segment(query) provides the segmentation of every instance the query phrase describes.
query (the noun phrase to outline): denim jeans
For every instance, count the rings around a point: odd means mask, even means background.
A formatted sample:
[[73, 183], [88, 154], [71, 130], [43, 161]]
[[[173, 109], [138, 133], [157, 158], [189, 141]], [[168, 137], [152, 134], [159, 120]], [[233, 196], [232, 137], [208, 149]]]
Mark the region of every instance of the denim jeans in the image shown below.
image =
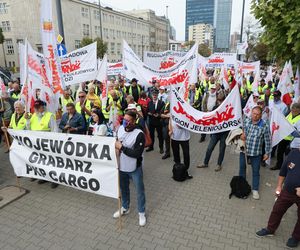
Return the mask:
[[226, 146], [225, 142], [228, 135], [228, 132], [221, 132], [223, 133], [219, 133], [213, 134], [211, 135], [210, 140], [206, 153], [204, 161], [205, 166], [206, 165], [208, 165], [211, 155], [218, 141], [220, 141], [219, 148], [219, 153], [218, 160], [217, 164], [219, 165], [223, 165], [222, 164], [224, 157]]
[[[260, 172], [259, 173], [260, 169], [261, 155], [257, 155], [259, 156], [249, 156], [250, 162], [251, 160], [252, 172], [252, 190], [256, 190], [257, 191], [259, 190]], [[240, 155], [240, 163], [239, 176], [243, 176], [246, 180], [246, 163], [245, 154], [241, 152]]]
[[144, 213], [145, 211], [145, 192], [143, 180], [143, 174], [142, 167], [138, 167], [135, 171], [131, 172], [124, 172], [120, 171], [120, 185], [122, 200], [122, 205], [126, 210], [129, 209], [130, 201], [130, 197], [129, 182], [131, 178], [133, 182], [134, 183], [137, 194], [138, 212], [140, 213]]

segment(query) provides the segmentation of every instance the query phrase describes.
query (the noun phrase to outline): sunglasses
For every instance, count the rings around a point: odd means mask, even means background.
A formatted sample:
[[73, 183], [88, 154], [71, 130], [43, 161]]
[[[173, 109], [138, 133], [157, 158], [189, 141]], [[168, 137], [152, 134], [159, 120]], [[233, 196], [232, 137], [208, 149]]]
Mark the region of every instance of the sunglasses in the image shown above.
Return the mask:
[[86, 96], [79, 96], [79, 98], [84, 98]]

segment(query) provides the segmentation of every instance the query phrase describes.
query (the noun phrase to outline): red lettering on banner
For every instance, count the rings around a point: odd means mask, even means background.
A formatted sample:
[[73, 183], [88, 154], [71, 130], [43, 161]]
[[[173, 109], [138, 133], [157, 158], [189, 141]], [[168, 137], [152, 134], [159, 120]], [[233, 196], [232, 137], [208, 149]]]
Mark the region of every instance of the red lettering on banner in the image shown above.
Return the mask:
[[35, 72], [42, 77], [43, 83], [45, 86], [50, 87], [50, 86], [46, 73], [45, 65], [43, 63], [41, 67], [38, 62], [30, 55], [28, 55], [28, 67], [34, 71]]
[[160, 68], [160, 70], [162, 69], [166, 69], [171, 67], [176, 64], [175, 59], [172, 57], [171, 57], [165, 61], [163, 61], [161, 62], [159, 70]]
[[215, 115], [208, 116], [204, 116], [203, 119], [198, 119], [198, 120], [191, 115], [187, 113], [186, 112], [183, 108], [180, 102], [178, 102], [177, 101], [178, 107], [174, 107], [173, 109], [177, 114], [181, 114], [186, 116], [190, 121], [198, 125], [208, 126], [211, 125], [216, 125], [229, 120], [235, 117], [233, 113], [234, 108], [233, 108], [231, 104], [230, 105], [226, 105], [226, 110], [220, 113], [217, 111]]
[[154, 77], [153, 77], [149, 83], [151, 84], [152, 80], [156, 80], [160, 85], [161, 86], [166, 86], [173, 85], [184, 82], [184, 81], [188, 76], [188, 71], [185, 69], [184, 71], [183, 69], [181, 73], [177, 72], [178, 73], [173, 73], [172, 72], [171, 77], [165, 78], [161, 78], [161, 79]]
[[64, 74], [73, 72], [74, 71], [80, 69], [80, 61], [78, 60], [76, 60], [74, 64], [71, 63], [71, 59], [70, 58], [66, 60], [61, 62], [62, 71]]
[[115, 63], [117, 64], [110, 65], [109, 68], [122, 68], [123, 66], [123, 64], [121, 63]]
[[278, 131], [280, 127], [281, 126], [277, 125], [274, 121], [272, 124], [272, 133], [271, 134], [273, 138], [273, 136], [277, 129]]
[[224, 63], [224, 58], [218, 57], [218, 56], [214, 58], [208, 60], [208, 63]]
[[52, 78], [53, 92], [55, 93], [59, 92], [63, 93], [63, 91], [61, 87], [61, 79], [59, 75], [54, 54], [53, 46], [52, 45], [48, 45], [48, 51], [50, 56], [48, 59], [48, 60], [52, 74]]

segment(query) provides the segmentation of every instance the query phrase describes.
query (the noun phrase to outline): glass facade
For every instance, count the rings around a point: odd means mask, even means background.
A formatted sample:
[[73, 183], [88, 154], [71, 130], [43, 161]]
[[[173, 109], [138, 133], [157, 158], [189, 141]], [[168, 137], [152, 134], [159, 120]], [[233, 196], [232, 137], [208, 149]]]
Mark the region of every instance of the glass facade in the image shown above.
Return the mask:
[[202, 23], [214, 25], [214, 14], [215, 0], [186, 0], [186, 19], [185, 36], [186, 42], [188, 39], [188, 27], [195, 24]]
[[215, 35], [215, 44], [214, 42], [215, 51], [221, 52], [225, 51], [229, 51], [230, 47], [230, 34], [231, 24], [232, 4], [232, 0], [219, 0], [217, 1], [216, 10], [216, 14]]
[[188, 27], [191, 25], [201, 23], [210, 24], [214, 26], [215, 30], [215, 36], [214, 47], [216, 51], [228, 51], [230, 47], [230, 34], [231, 22], [232, 4], [232, 0], [186, 0], [186, 25], [185, 36], [186, 42], [188, 39]]

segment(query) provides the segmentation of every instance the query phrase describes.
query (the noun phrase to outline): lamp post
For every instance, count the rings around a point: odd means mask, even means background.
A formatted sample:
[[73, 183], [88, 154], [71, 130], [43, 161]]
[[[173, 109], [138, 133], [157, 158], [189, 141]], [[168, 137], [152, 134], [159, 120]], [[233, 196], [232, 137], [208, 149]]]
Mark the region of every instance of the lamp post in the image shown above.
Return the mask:
[[[240, 39], [240, 43], [242, 43], [243, 31], [244, 16], [245, 2], [245, 0], [243, 0], [242, 14], [241, 25]], [[241, 55], [239, 55], [239, 60], [241, 60]]]
[[62, 42], [62, 44], [66, 45], [65, 42], [64, 28], [63, 25], [62, 11], [61, 4], [61, 0], [56, 0], [56, 4], [57, 16], [58, 24], [59, 34], [64, 38]]
[[100, 32], [100, 37], [103, 41], [102, 30], [102, 21], [101, 8], [101, 4], [100, 0], [98, 1], [99, 13], [99, 18]]

